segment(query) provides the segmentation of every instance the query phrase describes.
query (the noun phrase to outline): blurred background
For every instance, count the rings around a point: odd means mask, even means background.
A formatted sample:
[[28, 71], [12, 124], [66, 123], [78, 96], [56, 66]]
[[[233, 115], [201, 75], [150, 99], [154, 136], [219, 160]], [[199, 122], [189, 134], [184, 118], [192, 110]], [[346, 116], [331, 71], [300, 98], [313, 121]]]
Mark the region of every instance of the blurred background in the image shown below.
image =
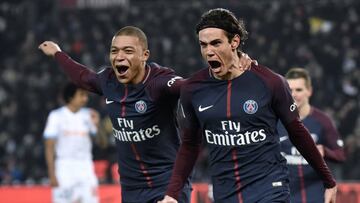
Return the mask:
[[[243, 50], [253, 59], [283, 75], [289, 68], [296, 66], [303, 67], [310, 71], [313, 80], [314, 92], [311, 103], [325, 112], [333, 119], [344, 141], [347, 158], [346, 163], [330, 166], [339, 182], [358, 182], [360, 178], [360, 92], [360, 2], [356, 0], [231, 0], [219, 2], [218, 0], [183, 0], [179, 1], [155, 0], [1, 0], [0, 5], [0, 133], [0, 185], [48, 185], [42, 134], [49, 111], [61, 105], [58, 94], [67, 78], [52, 59], [43, 55], [36, 47], [45, 40], [53, 40], [74, 59], [98, 71], [101, 67], [109, 65], [108, 56], [111, 39], [116, 31], [125, 25], [135, 25], [144, 30], [148, 37], [151, 54], [150, 60], [175, 69], [178, 74], [184, 77], [206, 65], [202, 61], [195, 31], [195, 25], [203, 12], [211, 8], [222, 7], [229, 9], [245, 21], [249, 36]], [[101, 183], [113, 183], [117, 181], [114, 175], [113, 164], [116, 160], [111, 130], [105, 112], [104, 99], [92, 94], [89, 105], [102, 113], [102, 128], [94, 146], [94, 157], [105, 172], [99, 175]], [[206, 155], [206, 148], [198, 161], [194, 177], [195, 182], [208, 182]]]

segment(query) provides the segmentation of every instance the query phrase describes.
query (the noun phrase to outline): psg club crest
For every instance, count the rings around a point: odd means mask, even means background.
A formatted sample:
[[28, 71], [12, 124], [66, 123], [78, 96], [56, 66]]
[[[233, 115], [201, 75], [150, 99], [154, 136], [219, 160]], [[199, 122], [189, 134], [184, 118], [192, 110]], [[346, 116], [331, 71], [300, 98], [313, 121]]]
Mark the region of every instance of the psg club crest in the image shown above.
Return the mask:
[[256, 113], [258, 109], [258, 105], [256, 101], [252, 100], [247, 100], [244, 104], [243, 106], [243, 110], [248, 114], [252, 114]]
[[139, 113], [145, 113], [147, 109], [147, 107], [146, 103], [142, 100], [138, 101], [135, 103], [135, 110]]

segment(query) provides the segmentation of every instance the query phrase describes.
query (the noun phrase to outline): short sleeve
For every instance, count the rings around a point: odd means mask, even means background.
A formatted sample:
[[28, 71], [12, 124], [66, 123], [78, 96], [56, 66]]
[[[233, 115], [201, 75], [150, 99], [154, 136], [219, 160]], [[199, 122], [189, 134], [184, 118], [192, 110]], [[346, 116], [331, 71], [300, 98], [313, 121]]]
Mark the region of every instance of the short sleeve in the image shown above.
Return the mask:
[[49, 116], [48, 116], [44, 131], [43, 135], [45, 139], [54, 139], [58, 137], [59, 133], [59, 120], [57, 114], [53, 111], [51, 112], [50, 112]]

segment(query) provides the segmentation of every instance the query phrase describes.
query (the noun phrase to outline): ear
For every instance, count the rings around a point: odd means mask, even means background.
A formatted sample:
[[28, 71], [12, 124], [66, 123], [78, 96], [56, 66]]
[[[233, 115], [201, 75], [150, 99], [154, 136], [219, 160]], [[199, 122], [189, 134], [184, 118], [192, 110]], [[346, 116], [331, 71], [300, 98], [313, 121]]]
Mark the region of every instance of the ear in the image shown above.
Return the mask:
[[313, 93], [313, 88], [311, 87], [309, 87], [309, 97], [311, 97]]
[[237, 34], [232, 38], [231, 43], [231, 47], [233, 50], [237, 49], [240, 44], [240, 36]]
[[150, 56], [150, 50], [145, 50], [143, 53], [143, 58], [142, 56], [143, 61], [147, 61]]

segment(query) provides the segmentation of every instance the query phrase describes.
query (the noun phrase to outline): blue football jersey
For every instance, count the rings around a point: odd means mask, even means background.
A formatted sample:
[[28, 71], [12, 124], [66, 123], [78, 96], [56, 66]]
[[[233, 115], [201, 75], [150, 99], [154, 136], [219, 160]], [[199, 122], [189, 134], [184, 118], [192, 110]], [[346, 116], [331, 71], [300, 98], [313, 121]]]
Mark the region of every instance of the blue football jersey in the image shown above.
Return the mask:
[[[325, 189], [322, 181], [316, 172], [308, 163], [291, 142], [289, 139], [287, 131], [281, 122], [279, 122], [277, 127], [280, 135], [281, 150], [283, 155], [286, 159], [290, 174], [290, 180], [291, 202], [294, 203], [305, 203], [303, 202], [311, 203], [324, 202], [324, 191]], [[325, 159], [328, 160], [339, 161], [344, 160], [343, 143], [339, 135], [328, 116], [315, 107], [311, 107], [310, 114], [303, 119], [302, 121], [310, 133], [315, 143], [319, 145], [323, 145], [325, 149]]]
[[[176, 118], [176, 112], [180, 91], [180, 85], [184, 82], [182, 78], [176, 75], [172, 69], [162, 67], [155, 63], [148, 63], [145, 67], [145, 76], [142, 82], [138, 84], [123, 84], [118, 81], [112, 68], [111, 67], [105, 68], [96, 74], [84, 66], [75, 62], [63, 52], [59, 52], [54, 56], [68, 76], [77, 84], [81, 87], [92, 92], [96, 93], [105, 97], [105, 104], [112, 123], [113, 131], [117, 147], [120, 181], [123, 193], [123, 201], [128, 202], [143, 202], [154, 201], [164, 195], [167, 184], [168, 185], [176, 156], [180, 144], [180, 140]], [[147, 189], [147, 193], [139, 192], [142, 189]]]
[[[271, 202], [279, 194], [279, 200], [286, 200], [289, 194], [288, 183], [288, 172], [285, 159], [281, 156], [279, 138], [276, 128], [277, 122], [280, 118], [284, 123], [289, 123], [298, 117], [297, 109], [293, 107], [294, 103], [287, 84], [283, 77], [262, 66], [253, 65], [250, 71], [246, 71], [237, 78], [230, 80], [219, 80], [213, 77], [208, 68], [202, 70], [192, 76], [182, 88], [181, 93], [181, 102], [183, 110], [183, 115], [181, 127], [184, 131], [191, 132], [192, 136], [196, 136], [196, 130], [201, 129], [202, 140], [206, 143], [209, 150], [209, 162], [212, 179], [214, 198], [216, 202]], [[199, 137], [194, 139], [201, 140]]]

